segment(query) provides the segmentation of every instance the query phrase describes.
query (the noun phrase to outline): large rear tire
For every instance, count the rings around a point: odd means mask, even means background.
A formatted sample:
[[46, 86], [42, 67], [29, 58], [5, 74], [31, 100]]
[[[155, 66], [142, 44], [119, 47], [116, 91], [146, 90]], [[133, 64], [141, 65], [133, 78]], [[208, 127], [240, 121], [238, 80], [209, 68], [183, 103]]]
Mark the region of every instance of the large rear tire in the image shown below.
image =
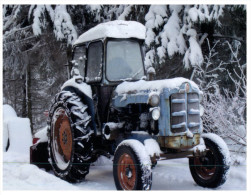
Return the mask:
[[[119, 145], [115, 153], [113, 165], [113, 171], [114, 179], [117, 190], [151, 190], [152, 179], [151, 164], [150, 157], [144, 152], [144, 148], [143, 144], [136, 140], [127, 140], [131, 142], [123, 143]], [[140, 146], [136, 148], [140, 149], [140, 154], [134, 146]], [[147, 161], [143, 161], [142, 159], [147, 159]]]
[[92, 139], [93, 131], [91, 128], [91, 117], [87, 112], [87, 106], [82, 103], [80, 98], [74, 93], [67, 91], [63, 91], [55, 96], [54, 102], [50, 109], [48, 123], [48, 145], [49, 161], [56, 176], [61, 178], [70, 182], [78, 182], [82, 181], [89, 172], [93, 147], [92, 143]]
[[190, 171], [195, 182], [202, 187], [215, 188], [225, 183], [225, 182], [227, 178], [227, 174], [230, 167], [230, 161], [229, 152], [227, 147], [224, 141], [218, 136], [214, 134], [208, 133], [209, 134], [204, 134], [204, 140], [206, 147], [208, 150], [205, 156], [204, 157], [200, 157], [190, 158], [189, 161]]

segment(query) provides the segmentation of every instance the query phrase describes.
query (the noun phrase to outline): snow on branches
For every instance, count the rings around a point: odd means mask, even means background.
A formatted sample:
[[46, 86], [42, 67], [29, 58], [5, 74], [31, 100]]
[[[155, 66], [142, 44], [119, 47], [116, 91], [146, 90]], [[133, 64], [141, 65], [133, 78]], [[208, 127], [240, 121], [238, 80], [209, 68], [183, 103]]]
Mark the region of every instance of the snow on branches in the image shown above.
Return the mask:
[[[71, 17], [70, 16], [67, 11], [66, 6], [67, 5], [57, 5], [54, 10], [51, 5], [31, 5], [29, 11], [29, 20], [30, 18], [30, 21], [33, 16], [33, 21], [32, 25], [33, 33], [37, 36], [42, 34], [42, 29], [45, 29], [47, 20], [48, 20], [52, 21], [54, 30], [53, 30], [55, 35], [58, 40], [66, 39], [68, 44], [72, 44], [77, 38], [77, 33], [72, 23]], [[48, 13], [49, 17], [50, 18], [46, 18], [46, 12]]]
[[55, 13], [54, 28], [54, 32], [56, 37], [60, 40], [66, 38], [67, 38], [67, 43], [70, 44], [74, 42], [77, 38], [77, 34], [75, 29], [72, 23], [71, 18], [66, 9], [66, 5], [57, 5], [55, 9]]
[[[231, 54], [229, 59], [225, 62], [221, 61], [219, 64], [218, 57], [218, 52], [215, 51], [219, 41], [217, 41], [211, 48], [208, 40], [209, 53], [205, 57], [204, 63], [200, 66], [194, 66], [194, 78], [200, 86], [203, 91], [204, 97], [203, 104], [204, 110], [204, 114], [202, 117], [204, 129], [206, 131], [215, 133], [222, 137], [227, 143], [231, 151], [239, 153], [240, 152], [245, 153], [247, 144], [246, 135], [246, 81], [245, 64], [242, 65], [238, 56], [240, 51], [238, 50], [240, 42], [234, 46], [227, 41], [222, 44], [226, 46]], [[231, 84], [234, 89], [222, 88], [219, 87], [219, 83], [222, 79], [221, 74], [227, 75]], [[233, 70], [231, 74], [227, 68], [231, 63], [233, 67]]]
[[[147, 29], [146, 38], [145, 42], [148, 47], [148, 52], [150, 52], [146, 54], [146, 62], [149, 66], [158, 63], [163, 63], [166, 57], [172, 58], [173, 55], [177, 53], [184, 56], [183, 63], [186, 69], [190, 68], [197, 65], [201, 65], [203, 62], [203, 58], [201, 50], [200, 44], [197, 40], [198, 36], [194, 26], [195, 22], [200, 22], [216, 20], [222, 15], [223, 11], [223, 6], [219, 5], [161, 5], [151, 5], [149, 10], [145, 17], [146, 24], [145, 25]], [[153, 53], [156, 53], [154, 60], [148, 57]], [[187, 47], [186, 40], [188, 40], [189, 44]]]

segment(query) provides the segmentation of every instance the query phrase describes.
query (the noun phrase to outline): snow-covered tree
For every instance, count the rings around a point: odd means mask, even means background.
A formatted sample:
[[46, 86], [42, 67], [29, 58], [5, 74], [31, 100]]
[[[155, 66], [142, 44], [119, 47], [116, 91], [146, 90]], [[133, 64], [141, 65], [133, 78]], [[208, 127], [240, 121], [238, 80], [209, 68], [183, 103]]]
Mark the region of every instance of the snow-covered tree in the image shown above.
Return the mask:
[[[223, 6], [215, 5], [151, 5], [149, 10], [145, 17], [147, 30], [146, 43], [148, 47], [148, 51], [146, 55], [146, 65], [150, 66], [164, 63], [167, 55], [170, 59], [176, 54], [183, 55], [183, 63], [186, 69], [190, 68], [197, 65], [201, 65], [203, 62], [203, 57], [196, 29], [196, 24], [202, 22], [215, 20], [219, 21], [219, 17], [223, 14]], [[186, 43], [188, 40], [189, 44]]]
[[[246, 152], [246, 146], [247, 144], [246, 135], [246, 72], [245, 74], [246, 65], [240, 63], [239, 52], [240, 42], [238, 43], [239, 47], [234, 47], [226, 40], [225, 45], [231, 55], [227, 62], [219, 61], [219, 57], [216, 49], [220, 42], [218, 40], [211, 48], [208, 39], [207, 41], [209, 49], [208, 54], [204, 58], [204, 63], [200, 66], [196, 66], [194, 70], [194, 80], [198, 83], [204, 94], [204, 99], [203, 103], [204, 109], [204, 114], [202, 117], [205, 131], [213, 132], [219, 135], [226, 140], [232, 152]], [[232, 85], [235, 90], [221, 87], [220, 83], [222, 79], [222, 75], [227, 75], [229, 79], [228, 82]], [[229, 73], [228, 66], [233, 67], [233, 73]]]

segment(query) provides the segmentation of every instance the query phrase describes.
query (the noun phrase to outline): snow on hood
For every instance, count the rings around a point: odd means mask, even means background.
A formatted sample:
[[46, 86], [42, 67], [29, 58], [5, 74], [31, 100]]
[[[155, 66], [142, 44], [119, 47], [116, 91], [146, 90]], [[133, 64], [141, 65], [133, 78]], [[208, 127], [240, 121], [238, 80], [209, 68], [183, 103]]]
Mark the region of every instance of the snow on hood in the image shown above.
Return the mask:
[[173, 88], [178, 88], [185, 82], [186, 82], [190, 83], [192, 87], [199, 90], [199, 87], [193, 81], [180, 77], [179, 78], [167, 79], [163, 80], [149, 81], [142, 80], [135, 82], [124, 82], [117, 86], [116, 91], [118, 95], [125, 94], [132, 91], [135, 92], [146, 91], [144, 90], [156, 91], [160, 93], [164, 88], [175, 89]]
[[87, 42], [93, 40], [107, 37], [114, 38], [132, 38], [145, 39], [146, 34], [146, 30], [145, 26], [140, 23], [135, 21], [131, 21], [115, 20], [116, 21], [105, 22], [107, 23], [102, 23], [98, 25], [84, 33], [78, 38], [74, 44], [75, 45], [80, 43]]

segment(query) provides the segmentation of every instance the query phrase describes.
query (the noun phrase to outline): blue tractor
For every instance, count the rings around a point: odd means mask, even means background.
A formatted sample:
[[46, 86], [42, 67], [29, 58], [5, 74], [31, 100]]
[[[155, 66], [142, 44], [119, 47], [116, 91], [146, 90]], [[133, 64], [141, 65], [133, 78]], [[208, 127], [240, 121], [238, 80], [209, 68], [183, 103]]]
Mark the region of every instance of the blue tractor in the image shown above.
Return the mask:
[[113, 157], [113, 170], [115, 185], [118, 190], [150, 190], [152, 182], [152, 170], [156, 165], [158, 160], [163, 160], [189, 157], [189, 165], [192, 176], [197, 184], [204, 187], [213, 188], [220, 186], [225, 182], [227, 173], [229, 169], [229, 152], [226, 145], [222, 139], [216, 135], [211, 133], [203, 134], [200, 105], [202, 94], [197, 85], [193, 82], [184, 78], [178, 78], [162, 80], [151, 80], [153, 68], [145, 70], [144, 61], [144, 50], [145, 28], [142, 24], [131, 21], [113, 21], [98, 25], [83, 34], [78, 38], [73, 47], [73, 57], [68, 69], [70, 77], [61, 88], [61, 92], [56, 95], [49, 111], [48, 121], [47, 142], [34, 144], [31, 148], [31, 163], [39, 162], [42, 154], [37, 152], [42, 148], [41, 143], [49, 149], [43, 152], [49, 162], [56, 176], [71, 182], [81, 182], [89, 172], [90, 164], [96, 161], [100, 155]]

